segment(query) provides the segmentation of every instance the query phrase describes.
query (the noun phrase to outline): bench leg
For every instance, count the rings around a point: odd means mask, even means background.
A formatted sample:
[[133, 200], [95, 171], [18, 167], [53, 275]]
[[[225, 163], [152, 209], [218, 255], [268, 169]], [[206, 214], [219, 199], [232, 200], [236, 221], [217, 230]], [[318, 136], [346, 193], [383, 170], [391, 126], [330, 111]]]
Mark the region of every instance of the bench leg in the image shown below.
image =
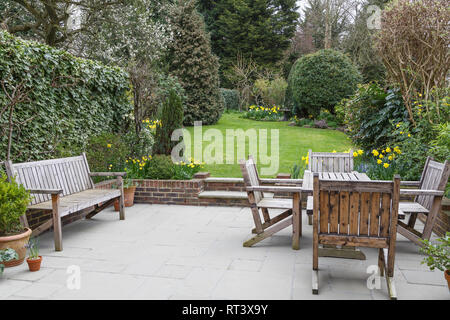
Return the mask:
[[61, 218], [59, 212], [59, 207], [60, 199], [59, 194], [52, 194], [52, 215], [53, 221], [55, 249], [57, 251], [61, 251], [63, 250], [62, 245], [62, 231]]
[[121, 194], [120, 198], [119, 199], [119, 212], [120, 220], [125, 220], [125, 216], [124, 201], [124, 196], [123, 183], [123, 179], [120, 175], [118, 178], [118, 184]]

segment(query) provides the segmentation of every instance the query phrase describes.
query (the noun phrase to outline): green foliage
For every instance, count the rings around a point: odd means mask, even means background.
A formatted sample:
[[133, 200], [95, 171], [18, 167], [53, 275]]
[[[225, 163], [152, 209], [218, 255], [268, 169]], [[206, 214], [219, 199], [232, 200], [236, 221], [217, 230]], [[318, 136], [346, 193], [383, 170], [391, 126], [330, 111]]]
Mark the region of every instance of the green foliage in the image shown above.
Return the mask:
[[232, 89], [220, 88], [220, 90], [224, 100], [225, 110], [239, 110], [240, 101], [239, 92], [239, 91]]
[[31, 237], [33, 238], [30, 238], [28, 244], [26, 244], [26, 247], [29, 251], [29, 258], [32, 259], [38, 259], [39, 257], [39, 238], [35, 237]]
[[[252, 58], [260, 67], [274, 69], [277, 62], [281, 60], [283, 53], [288, 47], [291, 39], [294, 34], [299, 15], [297, 11], [298, 7], [295, 0], [198, 0], [199, 11], [204, 15], [207, 27], [211, 34], [213, 52], [220, 58], [220, 71], [222, 75], [232, 67], [239, 53], [246, 59]], [[221, 80], [225, 87], [232, 87], [224, 76]]]
[[348, 128], [348, 133], [354, 144], [367, 150], [382, 148], [392, 141], [390, 137], [394, 127], [393, 123], [401, 122], [407, 120], [407, 114], [403, 104], [402, 99], [397, 90], [391, 89], [386, 93], [377, 83], [372, 83], [359, 86], [354, 95], [348, 99], [342, 101], [337, 108], [338, 112], [338, 119], [344, 118], [344, 122]]
[[302, 179], [303, 177], [304, 172], [307, 167], [307, 164], [303, 161], [299, 164], [294, 164], [291, 170], [291, 179]]
[[26, 209], [31, 199], [29, 193], [23, 185], [17, 183], [14, 178], [9, 182], [6, 175], [2, 174], [0, 177], [0, 235], [8, 235], [22, 232], [22, 229], [19, 218], [26, 212]]
[[447, 232], [445, 237], [438, 238], [436, 244], [431, 243], [429, 240], [421, 240], [424, 245], [423, 247], [419, 249], [421, 253], [427, 254], [427, 257], [423, 259], [422, 264], [426, 263], [430, 270], [438, 269], [442, 271], [450, 270], [450, 232]]
[[128, 130], [128, 132], [121, 136], [121, 139], [125, 145], [129, 150], [127, 155], [131, 157], [138, 158], [152, 154], [153, 147], [155, 142], [154, 135], [154, 129], [150, 129], [149, 126], [143, 126], [138, 135], [134, 129]]
[[284, 104], [286, 90], [287, 86], [287, 82], [283, 78], [277, 77], [272, 80], [265, 78], [260, 78], [256, 80], [253, 86], [253, 95], [257, 104], [261, 104], [265, 106], [283, 106]]
[[1, 276], [4, 270], [4, 266], [1, 262], [7, 262], [13, 260], [20, 258], [19, 257], [17, 253], [14, 249], [9, 248], [5, 249], [1, 249], [0, 251], [0, 274]]
[[168, 58], [171, 74], [177, 77], [185, 91], [186, 95], [186, 99], [184, 102], [184, 124], [189, 125], [193, 125], [194, 121], [201, 121], [205, 124], [213, 124], [217, 122], [221, 115], [224, 109], [223, 100], [219, 88], [219, 80], [218, 71], [219, 65], [218, 58], [212, 54], [209, 35], [205, 32], [205, 25], [202, 16], [196, 11], [194, 1], [181, 0], [179, 5], [173, 11], [171, 17], [173, 40], [170, 45]]
[[311, 114], [317, 118], [322, 107], [334, 113], [334, 106], [344, 98], [350, 96], [355, 92], [357, 84], [362, 80], [359, 72], [348, 57], [338, 51], [332, 50], [321, 50], [315, 53], [306, 55], [297, 60], [291, 70], [288, 81], [292, 97], [293, 111], [299, 116], [303, 116]]
[[[120, 69], [108, 67], [96, 62], [75, 57], [64, 51], [34, 42], [22, 40], [0, 30], [0, 77], [5, 83], [6, 90], [10, 93], [22, 82], [28, 93], [28, 99], [15, 106], [13, 120], [16, 125], [13, 133], [12, 160], [19, 161], [38, 160], [58, 156], [61, 150], [74, 150], [78, 152], [86, 147], [89, 137], [105, 131], [118, 132], [124, 122], [125, 117], [132, 109], [126, 93], [129, 88], [128, 75]], [[7, 135], [3, 133], [0, 136], [0, 159], [6, 157]], [[8, 125], [8, 116], [3, 112], [0, 116], [0, 130]], [[5, 92], [0, 89], [0, 105], [4, 106], [9, 102]]]
[[169, 96], [163, 105], [162, 110], [161, 125], [157, 126], [156, 129], [155, 143], [154, 147], [153, 154], [163, 154], [170, 155], [173, 147], [179, 142], [175, 141], [171, 141], [171, 137], [174, 130], [182, 128], [183, 122], [183, 106], [180, 98], [177, 94], [175, 90], [169, 92]]
[[91, 171], [96, 172], [103, 172], [109, 170], [114, 171], [120, 168], [125, 161], [130, 152], [128, 145], [124, 143], [120, 135], [109, 133], [103, 133], [97, 136], [94, 136], [89, 139], [86, 155]]
[[189, 161], [177, 163], [173, 162], [170, 156], [166, 155], [156, 155], [153, 157], [144, 157], [140, 159], [128, 159], [124, 169], [127, 173], [127, 177], [131, 179], [155, 179], [159, 180], [163, 179], [182, 180], [187, 180], [192, 179], [193, 175], [199, 171], [202, 166], [202, 164], [192, 159]]

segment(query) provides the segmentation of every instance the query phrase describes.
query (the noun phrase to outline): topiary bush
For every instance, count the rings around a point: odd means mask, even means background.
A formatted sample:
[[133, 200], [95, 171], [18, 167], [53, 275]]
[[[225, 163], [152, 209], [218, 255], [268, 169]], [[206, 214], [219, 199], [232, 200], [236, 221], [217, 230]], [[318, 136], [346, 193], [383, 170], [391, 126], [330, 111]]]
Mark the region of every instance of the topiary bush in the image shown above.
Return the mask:
[[86, 147], [89, 137], [99, 134], [104, 131], [119, 132], [132, 107], [126, 93], [129, 89], [128, 75], [119, 68], [105, 66], [100, 63], [75, 57], [65, 51], [32, 41], [26, 41], [11, 35], [5, 31], [0, 31], [0, 78], [7, 92], [0, 86], [0, 144], [0, 159], [5, 159], [6, 155], [8, 136], [3, 130], [8, 127], [9, 113], [1, 111], [11, 100], [7, 97], [18, 87], [22, 86], [28, 95], [24, 101], [15, 105], [13, 115], [14, 129], [12, 138], [11, 159], [16, 162], [51, 158], [65, 152], [78, 152]]
[[288, 102], [293, 105], [293, 112], [298, 116], [312, 115], [316, 118], [319, 114], [321, 108], [327, 109], [334, 114], [334, 106], [344, 98], [353, 94], [356, 89], [357, 84], [361, 81], [361, 76], [359, 72], [348, 57], [342, 53], [331, 49], [325, 49], [312, 54], [305, 55], [295, 62], [291, 70], [288, 81]]
[[239, 92], [239, 91], [232, 89], [220, 88], [221, 93], [224, 100], [225, 110], [239, 110], [240, 101]]

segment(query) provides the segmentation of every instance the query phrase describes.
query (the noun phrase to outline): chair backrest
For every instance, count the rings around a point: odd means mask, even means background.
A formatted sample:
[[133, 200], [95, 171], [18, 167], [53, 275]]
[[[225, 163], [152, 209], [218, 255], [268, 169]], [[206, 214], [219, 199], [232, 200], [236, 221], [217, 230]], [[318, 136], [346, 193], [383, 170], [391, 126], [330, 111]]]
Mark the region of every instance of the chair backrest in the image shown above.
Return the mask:
[[395, 227], [397, 222], [398, 212], [400, 177], [396, 176], [393, 181], [349, 181], [323, 180], [319, 179], [318, 173], [314, 173], [314, 220], [317, 216], [319, 235], [328, 235], [351, 236], [354, 238], [364, 238], [365, 243], [361, 243], [361, 246], [372, 246], [376, 247], [380, 243], [387, 243], [385, 238], [382, 242], [379, 238], [395, 237], [392, 233], [391, 226]]
[[[84, 154], [80, 156], [23, 163], [18, 163], [14, 164], [10, 161], [6, 161], [5, 164], [9, 178], [15, 177], [16, 181], [21, 184], [27, 189], [63, 189], [63, 195], [68, 195], [90, 189], [94, 188], [90, 173], [88, 164]], [[39, 194], [32, 194], [33, 199], [30, 204], [35, 204], [47, 201], [51, 199], [51, 195]]]
[[[450, 171], [450, 165], [447, 160], [443, 163], [437, 162], [428, 157], [425, 164], [422, 174], [419, 188], [423, 190], [437, 190], [441, 191], [445, 190], [446, 185], [449, 177]], [[427, 209], [430, 210], [432, 206], [434, 196], [428, 196], [420, 195], [416, 197], [415, 202], [417, 202]]]
[[[260, 181], [256, 166], [254, 159], [250, 154], [247, 161], [243, 160], [240, 161], [240, 165], [245, 185], [248, 186], [258, 186], [260, 185]], [[253, 193], [255, 198], [255, 202], [258, 203], [263, 197], [263, 196], [262, 192], [258, 192], [256, 191], [254, 192]]]
[[312, 172], [353, 172], [353, 153], [351, 149], [349, 153], [346, 153], [312, 152], [310, 149], [308, 155], [309, 156], [308, 169]]

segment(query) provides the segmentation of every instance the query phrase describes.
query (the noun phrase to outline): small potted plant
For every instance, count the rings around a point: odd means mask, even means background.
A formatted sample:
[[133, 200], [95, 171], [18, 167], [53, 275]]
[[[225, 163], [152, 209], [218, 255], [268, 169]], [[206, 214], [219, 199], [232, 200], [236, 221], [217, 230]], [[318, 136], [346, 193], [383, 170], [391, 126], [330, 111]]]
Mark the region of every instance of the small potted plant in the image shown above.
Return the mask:
[[[136, 187], [137, 185], [133, 181], [131, 178], [127, 178], [123, 180], [124, 196], [124, 203], [125, 207], [130, 207], [134, 205], [134, 199]], [[119, 211], [119, 200], [115, 200], [114, 205], [115, 211]]]
[[437, 243], [434, 244], [427, 240], [422, 240], [423, 248], [420, 248], [420, 252], [427, 255], [422, 262], [423, 265], [425, 262], [432, 271], [436, 268], [444, 272], [445, 277], [450, 290], [450, 232], [447, 232], [445, 236], [437, 239]]
[[30, 193], [20, 184], [18, 184], [13, 178], [9, 183], [7, 176], [1, 173], [0, 178], [0, 251], [9, 248], [13, 249], [17, 253], [18, 257], [14, 259], [6, 261], [0, 258], [0, 263], [7, 267], [17, 266], [23, 263], [26, 255], [26, 251], [25, 244], [27, 244], [31, 234], [31, 229], [23, 227], [20, 222], [20, 217], [25, 214], [28, 205], [30, 201]]
[[29, 268], [30, 272], [39, 271], [40, 269], [42, 260], [42, 256], [39, 255], [39, 253], [38, 238], [31, 238], [26, 246], [28, 248], [29, 252], [29, 256], [26, 261], [27, 261]]
[[16, 251], [14, 249], [8, 248], [6, 249], [4, 249], [0, 250], [0, 260], [2, 263], [0, 263], [0, 275], [2, 275], [4, 270], [5, 266], [3, 263], [4, 262], [12, 261], [13, 260], [18, 259], [18, 255]]

